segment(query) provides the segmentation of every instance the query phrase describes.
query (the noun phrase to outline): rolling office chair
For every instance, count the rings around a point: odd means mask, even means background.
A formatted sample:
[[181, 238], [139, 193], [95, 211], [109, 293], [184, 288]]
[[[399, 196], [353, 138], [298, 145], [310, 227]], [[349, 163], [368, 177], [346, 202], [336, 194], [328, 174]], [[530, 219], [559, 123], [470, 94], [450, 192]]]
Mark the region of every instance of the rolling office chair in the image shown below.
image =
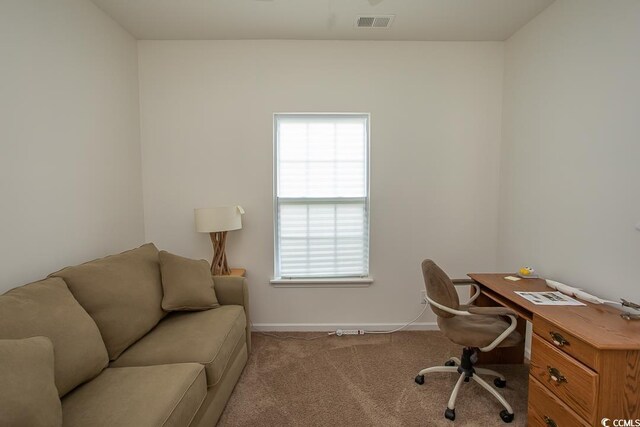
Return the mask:
[[[450, 396], [444, 417], [451, 420], [455, 420], [455, 402], [462, 383], [472, 379], [493, 395], [506, 408], [500, 412], [501, 419], [508, 424], [514, 419], [513, 409], [506, 400], [484, 380], [477, 374], [486, 374], [495, 376], [494, 385], [499, 388], [505, 387], [506, 379], [499, 373], [485, 368], [474, 368], [478, 352], [488, 352], [497, 347], [517, 346], [522, 340], [521, 334], [515, 331], [517, 324], [517, 314], [508, 308], [500, 307], [476, 307], [471, 305], [480, 294], [479, 286], [473, 284], [475, 291], [467, 306], [461, 306], [454, 284], [444, 271], [431, 260], [427, 259], [422, 262], [422, 268], [427, 294], [427, 300], [437, 319], [440, 329], [449, 340], [464, 347], [461, 358], [452, 357], [443, 365], [420, 370], [414, 381], [422, 386], [425, 374], [436, 372], [448, 372], [461, 374]], [[500, 316], [506, 316], [510, 319], [509, 323]], [[469, 285], [468, 280], [461, 284]]]

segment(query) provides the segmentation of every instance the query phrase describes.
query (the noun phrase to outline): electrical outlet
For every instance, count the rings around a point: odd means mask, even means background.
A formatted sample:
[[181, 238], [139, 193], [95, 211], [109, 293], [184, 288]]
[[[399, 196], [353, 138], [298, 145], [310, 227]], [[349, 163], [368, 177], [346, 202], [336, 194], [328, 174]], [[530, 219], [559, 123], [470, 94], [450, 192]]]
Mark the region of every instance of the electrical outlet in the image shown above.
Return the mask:
[[420, 293], [420, 303], [422, 304], [426, 304], [427, 301], [426, 300], [427, 295], [426, 294], [426, 290], [422, 290]]

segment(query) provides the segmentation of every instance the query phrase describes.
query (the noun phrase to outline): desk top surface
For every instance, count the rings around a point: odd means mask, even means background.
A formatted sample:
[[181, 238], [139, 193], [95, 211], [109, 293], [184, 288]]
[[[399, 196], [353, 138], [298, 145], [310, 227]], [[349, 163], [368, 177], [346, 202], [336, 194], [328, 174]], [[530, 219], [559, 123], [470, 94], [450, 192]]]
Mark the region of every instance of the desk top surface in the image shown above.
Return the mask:
[[517, 294], [513, 291], [527, 291], [531, 292], [552, 291], [543, 279], [525, 279], [515, 282], [503, 278], [513, 273], [503, 273], [501, 274], [468, 274], [474, 281], [512, 303], [533, 314], [534, 318], [539, 316], [572, 334], [595, 347], [601, 349], [619, 350], [626, 349], [640, 350], [640, 321], [625, 320], [620, 317], [621, 311], [614, 307], [603, 304], [594, 304], [583, 301], [587, 306], [551, 306], [535, 305]]

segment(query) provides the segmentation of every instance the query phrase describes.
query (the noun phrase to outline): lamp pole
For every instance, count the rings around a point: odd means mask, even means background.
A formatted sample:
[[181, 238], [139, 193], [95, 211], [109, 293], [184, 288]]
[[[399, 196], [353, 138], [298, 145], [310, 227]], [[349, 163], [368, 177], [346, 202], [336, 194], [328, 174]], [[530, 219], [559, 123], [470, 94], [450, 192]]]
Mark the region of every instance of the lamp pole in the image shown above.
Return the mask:
[[210, 237], [212, 242], [214, 254], [211, 264], [211, 271], [213, 275], [229, 275], [231, 271], [228, 266], [225, 250], [226, 239], [227, 231], [220, 232], [211, 232]]

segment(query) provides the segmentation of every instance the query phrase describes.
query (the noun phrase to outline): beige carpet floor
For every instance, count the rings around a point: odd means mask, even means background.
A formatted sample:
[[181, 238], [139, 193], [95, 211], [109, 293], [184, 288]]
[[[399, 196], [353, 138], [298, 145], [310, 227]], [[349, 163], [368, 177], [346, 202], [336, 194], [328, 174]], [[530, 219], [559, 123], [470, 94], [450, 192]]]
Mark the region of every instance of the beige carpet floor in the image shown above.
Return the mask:
[[[456, 420], [454, 424], [443, 417], [449, 395], [458, 377], [453, 374], [440, 373], [427, 375], [425, 385], [419, 386], [413, 380], [419, 369], [444, 363], [451, 356], [459, 356], [462, 348], [452, 344], [439, 332], [410, 331], [391, 334], [340, 337], [332, 336], [310, 341], [277, 339], [257, 333], [253, 334], [253, 350], [245, 369], [218, 424], [224, 427], [247, 426], [450, 426], [506, 426], [499, 417], [502, 407], [493, 397], [473, 381], [463, 385], [456, 404]], [[501, 391], [514, 408], [515, 418], [511, 426], [526, 426], [527, 365], [492, 366], [506, 376], [508, 386]], [[316, 336], [316, 333], [285, 333], [277, 335]], [[493, 378], [484, 377], [492, 384]]]

